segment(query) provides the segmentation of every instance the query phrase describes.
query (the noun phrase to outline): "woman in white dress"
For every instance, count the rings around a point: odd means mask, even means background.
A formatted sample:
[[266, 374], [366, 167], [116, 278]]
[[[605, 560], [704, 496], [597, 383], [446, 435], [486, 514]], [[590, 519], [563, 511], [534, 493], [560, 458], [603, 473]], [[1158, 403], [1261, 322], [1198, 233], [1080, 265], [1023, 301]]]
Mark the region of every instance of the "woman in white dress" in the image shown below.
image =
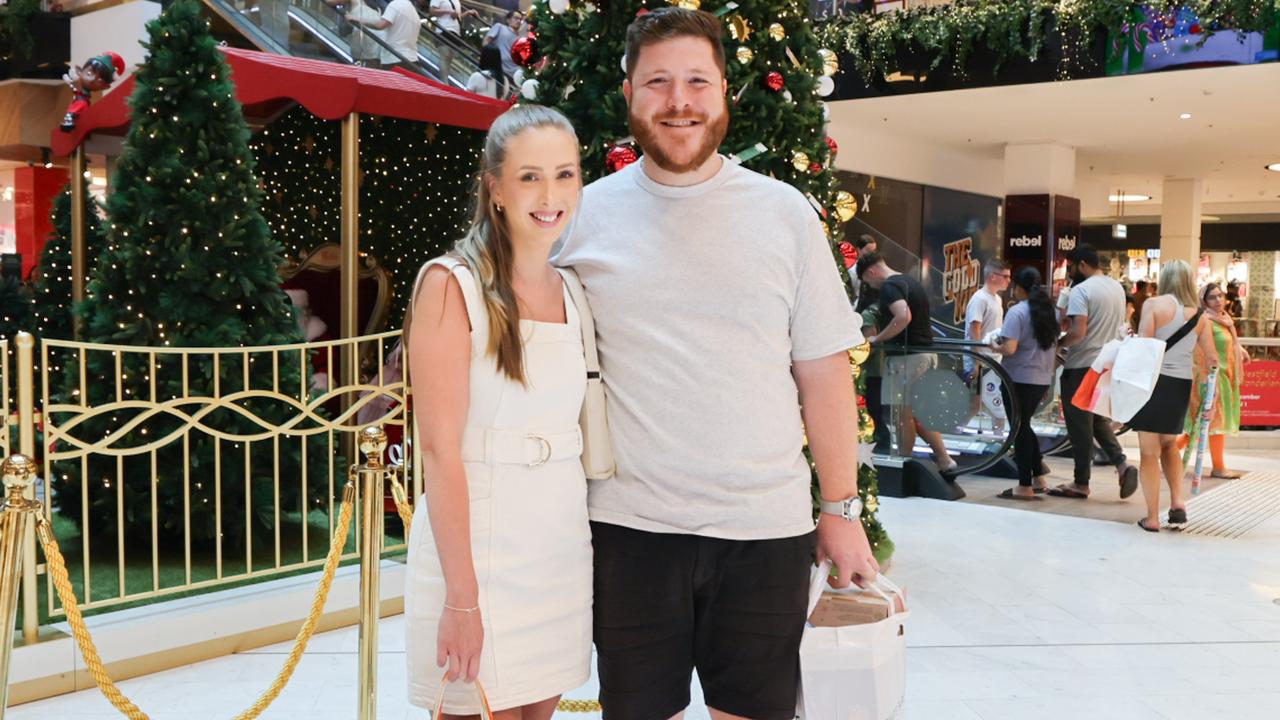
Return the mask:
[[442, 719], [474, 715], [481, 710], [477, 688], [459, 681], [479, 680], [497, 719], [544, 720], [551, 717], [561, 694], [587, 681], [591, 654], [592, 560], [578, 420], [586, 383], [579, 311], [568, 296], [564, 275], [547, 262], [553, 244], [568, 227], [581, 195], [578, 141], [571, 125], [558, 111], [527, 104], [507, 111], [491, 126], [482, 157], [476, 209], [470, 229], [449, 255], [428, 262], [419, 273], [406, 330], [425, 494], [417, 504], [410, 536], [406, 594], [407, 652], [410, 702], [433, 709], [446, 677]]

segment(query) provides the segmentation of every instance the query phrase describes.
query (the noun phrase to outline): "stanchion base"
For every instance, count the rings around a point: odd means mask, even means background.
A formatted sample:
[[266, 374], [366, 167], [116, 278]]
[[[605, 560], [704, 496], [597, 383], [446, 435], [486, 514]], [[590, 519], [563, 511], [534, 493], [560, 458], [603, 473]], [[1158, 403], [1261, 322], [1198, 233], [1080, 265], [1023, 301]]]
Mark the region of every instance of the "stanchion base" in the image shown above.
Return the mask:
[[965, 491], [953, 480], [949, 480], [942, 475], [932, 461], [914, 458], [884, 458], [876, 457], [875, 462], [878, 474], [879, 495], [891, 497], [921, 497], [952, 501], [965, 497]]

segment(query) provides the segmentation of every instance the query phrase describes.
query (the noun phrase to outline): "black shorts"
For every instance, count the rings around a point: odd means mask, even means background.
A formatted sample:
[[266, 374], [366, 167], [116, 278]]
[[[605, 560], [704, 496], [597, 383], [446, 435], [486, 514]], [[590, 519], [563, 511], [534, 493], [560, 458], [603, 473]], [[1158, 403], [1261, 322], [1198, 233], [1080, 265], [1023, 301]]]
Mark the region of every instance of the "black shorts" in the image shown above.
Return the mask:
[[594, 574], [594, 631], [604, 719], [611, 720], [666, 720], [689, 705], [692, 671], [696, 668], [708, 707], [756, 720], [793, 720], [799, 676], [798, 653], [807, 607], [807, 594], [814, 547], [814, 532], [791, 538], [751, 541], [733, 541], [690, 535], [651, 533], [593, 521]]

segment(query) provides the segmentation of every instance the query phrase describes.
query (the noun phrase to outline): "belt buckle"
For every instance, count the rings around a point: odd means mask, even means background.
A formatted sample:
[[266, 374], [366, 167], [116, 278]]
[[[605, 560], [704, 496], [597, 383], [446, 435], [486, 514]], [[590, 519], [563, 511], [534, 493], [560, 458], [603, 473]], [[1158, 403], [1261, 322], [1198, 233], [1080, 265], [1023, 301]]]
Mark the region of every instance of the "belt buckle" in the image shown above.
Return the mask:
[[535, 434], [529, 434], [524, 436], [524, 440], [536, 440], [539, 444], [539, 456], [536, 460], [526, 463], [527, 467], [537, 467], [545, 464], [550, 460], [552, 453], [552, 448], [549, 440], [543, 436]]

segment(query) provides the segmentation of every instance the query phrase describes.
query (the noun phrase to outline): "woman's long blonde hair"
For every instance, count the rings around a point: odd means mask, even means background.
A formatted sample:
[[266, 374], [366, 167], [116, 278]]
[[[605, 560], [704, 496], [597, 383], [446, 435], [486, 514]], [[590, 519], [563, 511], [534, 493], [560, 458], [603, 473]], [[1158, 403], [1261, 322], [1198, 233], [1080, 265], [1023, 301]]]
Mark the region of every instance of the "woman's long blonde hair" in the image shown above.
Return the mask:
[[524, 383], [524, 350], [520, 335], [520, 312], [511, 283], [513, 255], [505, 217], [494, 202], [488, 184], [499, 176], [512, 139], [524, 131], [553, 126], [570, 134], [576, 148], [578, 144], [578, 136], [569, 120], [557, 110], [539, 105], [518, 105], [498, 116], [489, 129], [480, 158], [480, 172], [476, 180], [476, 203], [469, 230], [453, 247], [453, 252], [465, 262], [479, 285], [485, 308], [489, 315], [489, 339], [488, 354], [493, 355], [502, 373], [520, 383]]
[[1191, 269], [1188, 263], [1182, 260], [1170, 260], [1162, 263], [1158, 279], [1158, 287], [1163, 294], [1172, 294], [1183, 307], [1198, 307], [1200, 303], [1196, 292]]

